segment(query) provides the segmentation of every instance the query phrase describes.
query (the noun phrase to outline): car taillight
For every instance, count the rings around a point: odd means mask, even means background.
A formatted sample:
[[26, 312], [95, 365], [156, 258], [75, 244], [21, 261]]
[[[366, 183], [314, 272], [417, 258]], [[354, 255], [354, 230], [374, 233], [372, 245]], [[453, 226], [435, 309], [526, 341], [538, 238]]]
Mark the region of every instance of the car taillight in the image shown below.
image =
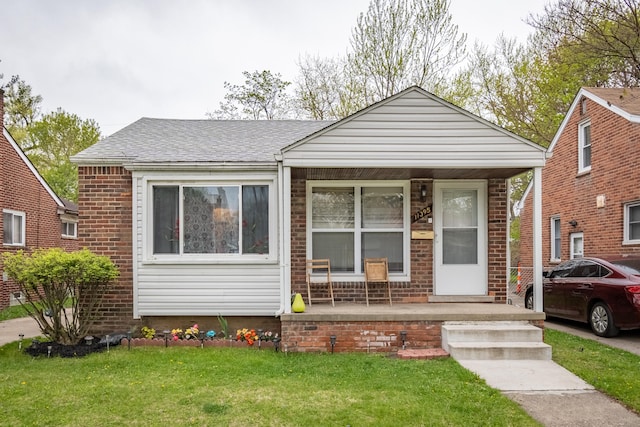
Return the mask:
[[630, 300], [633, 305], [640, 308], [640, 285], [633, 285], [631, 286], [626, 286], [625, 289]]

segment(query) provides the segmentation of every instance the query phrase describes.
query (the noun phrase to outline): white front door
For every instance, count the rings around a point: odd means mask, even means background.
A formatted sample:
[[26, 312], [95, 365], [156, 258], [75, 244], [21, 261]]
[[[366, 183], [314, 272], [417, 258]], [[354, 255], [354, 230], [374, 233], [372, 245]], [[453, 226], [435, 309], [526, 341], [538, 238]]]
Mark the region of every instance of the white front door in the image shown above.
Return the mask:
[[434, 295], [487, 295], [487, 222], [486, 181], [434, 181], [434, 207], [433, 211], [435, 236], [434, 279]]

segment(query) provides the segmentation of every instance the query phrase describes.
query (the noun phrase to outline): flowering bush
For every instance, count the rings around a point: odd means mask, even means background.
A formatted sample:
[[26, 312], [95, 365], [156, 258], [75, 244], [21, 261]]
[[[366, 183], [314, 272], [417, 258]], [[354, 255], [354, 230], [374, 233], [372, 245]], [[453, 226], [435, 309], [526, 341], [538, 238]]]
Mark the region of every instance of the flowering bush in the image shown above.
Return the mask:
[[249, 345], [253, 345], [253, 344], [258, 338], [258, 337], [255, 330], [251, 329], [244, 328], [242, 329], [237, 330], [237, 334], [236, 336], [238, 341], [246, 341]]
[[253, 345], [255, 341], [259, 340], [264, 341], [271, 341], [278, 338], [278, 334], [270, 331], [266, 331], [260, 335], [256, 333], [255, 329], [250, 329], [245, 328], [237, 330], [236, 337], [238, 341], [246, 341], [249, 345]]
[[198, 339], [199, 329], [198, 323], [184, 330], [180, 328], [173, 329], [171, 330], [172, 340], [177, 341], [181, 339], [189, 340], [190, 339]]

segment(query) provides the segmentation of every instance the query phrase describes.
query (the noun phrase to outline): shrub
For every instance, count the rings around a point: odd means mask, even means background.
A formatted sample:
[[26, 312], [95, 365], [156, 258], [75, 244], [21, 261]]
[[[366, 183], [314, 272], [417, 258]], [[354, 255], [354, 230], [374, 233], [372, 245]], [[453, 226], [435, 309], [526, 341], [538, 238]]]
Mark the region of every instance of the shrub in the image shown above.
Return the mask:
[[[51, 249], [39, 249], [30, 254], [21, 251], [3, 254], [4, 269], [9, 276], [18, 283], [25, 297], [25, 302], [21, 303], [26, 309], [29, 315], [36, 320], [43, 334], [53, 341], [62, 344], [78, 344], [88, 333], [96, 319], [101, 305], [102, 298], [108, 288], [118, 276], [118, 270], [108, 257], [96, 255], [86, 249], [69, 253], [59, 248]], [[70, 301], [70, 310], [64, 309], [66, 301]]]

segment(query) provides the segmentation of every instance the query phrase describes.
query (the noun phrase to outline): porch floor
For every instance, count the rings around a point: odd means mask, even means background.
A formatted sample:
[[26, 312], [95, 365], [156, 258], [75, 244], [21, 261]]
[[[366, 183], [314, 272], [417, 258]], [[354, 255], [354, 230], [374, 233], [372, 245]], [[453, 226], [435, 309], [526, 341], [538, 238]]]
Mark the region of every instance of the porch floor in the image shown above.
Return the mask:
[[334, 322], [345, 321], [542, 321], [546, 318], [544, 312], [537, 312], [521, 307], [507, 304], [485, 303], [444, 303], [381, 304], [336, 304], [334, 308], [329, 304], [315, 304], [311, 306], [307, 304], [304, 313], [281, 314], [281, 321], [330, 321]]

